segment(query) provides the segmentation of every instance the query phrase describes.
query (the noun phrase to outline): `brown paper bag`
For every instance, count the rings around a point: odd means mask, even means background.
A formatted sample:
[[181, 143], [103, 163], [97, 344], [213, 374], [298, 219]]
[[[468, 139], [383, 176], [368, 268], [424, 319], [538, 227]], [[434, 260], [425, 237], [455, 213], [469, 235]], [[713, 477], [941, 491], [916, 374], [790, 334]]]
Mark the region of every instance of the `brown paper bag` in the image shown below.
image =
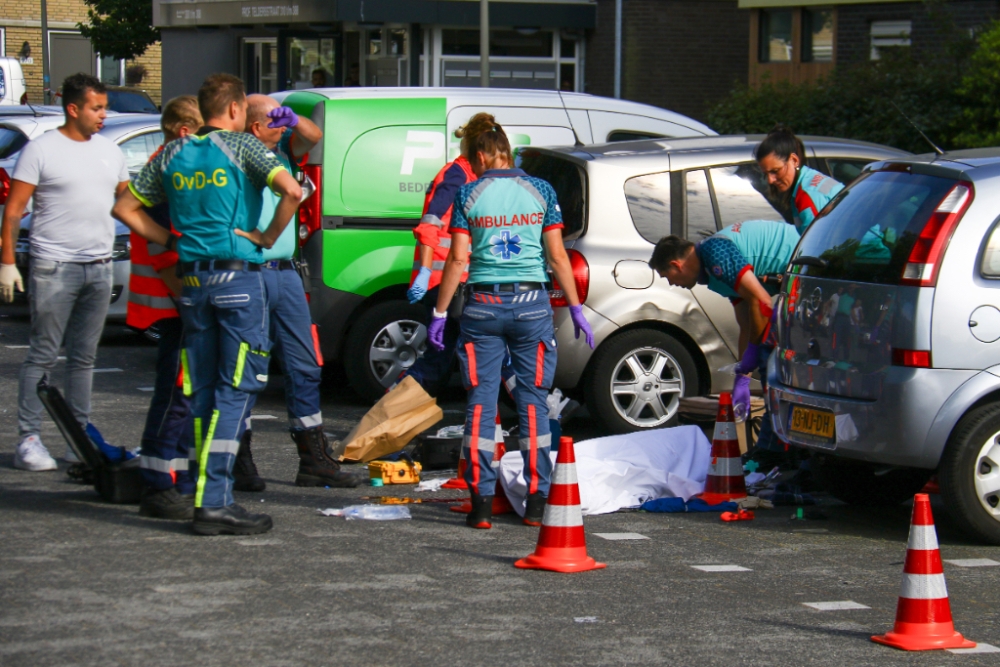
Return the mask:
[[411, 377], [406, 377], [397, 387], [380, 399], [362, 419], [345, 440], [347, 444], [340, 459], [349, 462], [368, 462], [398, 451], [407, 445], [416, 435], [432, 426], [443, 418], [443, 412], [434, 399]]

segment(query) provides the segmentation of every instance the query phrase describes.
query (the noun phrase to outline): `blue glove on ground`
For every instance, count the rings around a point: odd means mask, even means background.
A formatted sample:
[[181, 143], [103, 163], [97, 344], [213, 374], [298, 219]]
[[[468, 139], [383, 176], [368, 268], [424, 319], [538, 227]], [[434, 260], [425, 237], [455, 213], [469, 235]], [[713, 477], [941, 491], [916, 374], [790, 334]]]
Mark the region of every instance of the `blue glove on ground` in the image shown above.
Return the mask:
[[[751, 378], [747, 375], [741, 374], [736, 376], [733, 389], [732, 398], [734, 412], [739, 413], [745, 418], [749, 412], [750, 404], [750, 384]], [[742, 411], [737, 407], [743, 405]]]
[[578, 339], [583, 331], [588, 346], [592, 349], [594, 348], [594, 339], [592, 330], [583, 313], [581, 304], [576, 306], [570, 306], [570, 310], [571, 318], [573, 322], [575, 330], [575, 338]]
[[268, 126], [270, 128], [288, 127], [293, 128], [299, 123], [299, 117], [291, 108], [280, 106], [268, 112], [267, 116], [272, 119]]
[[748, 374], [752, 373], [758, 369], [759, 363], [760, 345], [751, 343], [747, 347], [740, 361], [735, 368], [736, 374]]
[[426, 295], [430, 277], [432, 272], [428, 267], [421, 267], [412, 285], [407, 292], [407, 297], [410, 304], [416, 304]]
[[443, 351], [445, 347], [443, 339], [447, 315], [440, 317], [433, 315], [428, 329], [428, 339], [431, 346], [438, 351]]

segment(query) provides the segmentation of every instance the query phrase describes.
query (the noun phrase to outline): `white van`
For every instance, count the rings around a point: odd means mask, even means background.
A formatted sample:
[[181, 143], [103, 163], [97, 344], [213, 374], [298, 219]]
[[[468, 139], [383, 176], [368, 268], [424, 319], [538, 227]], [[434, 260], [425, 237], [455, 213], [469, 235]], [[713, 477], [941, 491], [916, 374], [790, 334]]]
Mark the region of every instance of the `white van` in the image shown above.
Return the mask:
[[478, 112], [490, 112], [505, 129], [515, 152], [525, 147], [582, 145], [649, 138], [697, 137], [717, 134], [703, 124], [683, 115], [643, 104], [582, 94], [531, 90], [455, 88], [327, 88], [274, 95], [300, 114], [310, 116], [324, 131], [323, 143], [312, 150], [304, 170], [320, 190], [300, 208], [299, 229], [303, 257], [309, 265], [312, 316], [319, 326], [322, 351], [327, 360], [342, 360], [351, 384], [359, 394], [376, 400], [421, 353], [426, 339], [423, 306], [411, 306], [404, 298], [413, 265], [415, 239], [411, 233], [421, 214], [425, 192], [441, 167], [459, 154], [459, 142], [453, 132]]
[[22, 105], [27, 101], [27, 92], [26, 81], [20, 63], [17, 58], [9, 57], [0, 57], [0, 105]]

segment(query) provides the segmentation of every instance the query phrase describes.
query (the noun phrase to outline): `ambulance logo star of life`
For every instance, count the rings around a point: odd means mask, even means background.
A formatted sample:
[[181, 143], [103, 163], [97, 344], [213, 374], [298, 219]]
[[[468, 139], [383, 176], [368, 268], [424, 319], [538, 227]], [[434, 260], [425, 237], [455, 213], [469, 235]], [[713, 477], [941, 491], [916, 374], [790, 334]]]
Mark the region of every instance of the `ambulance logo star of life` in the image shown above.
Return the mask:
[[494, 256], [498, 256], [504, 260], [509, 260], [514, 255], [519, 255], [522, 249], [520, 245], [521, 241], [520, 236], [516, 234], [512, 236], [509, 231], [504, 231], [499, 235], [493, 235], [489, 241], [492, 245], [491, 252]]

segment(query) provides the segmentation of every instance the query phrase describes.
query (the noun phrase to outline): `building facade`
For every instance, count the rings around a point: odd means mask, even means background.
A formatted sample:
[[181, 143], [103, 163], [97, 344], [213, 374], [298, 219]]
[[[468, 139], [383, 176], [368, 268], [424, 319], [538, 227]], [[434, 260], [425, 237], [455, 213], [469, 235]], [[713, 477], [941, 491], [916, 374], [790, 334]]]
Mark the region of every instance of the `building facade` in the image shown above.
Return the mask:
[[908, 47], [916, 54], [942, 53], [949, 38], [957, 32], [970, 35], [1000, 15], [1000, 3], [996, 0], [957, 0], [926, 2], [899, 0], [828, 2], [821, 0], [740, 0], [739, 6], [750, 12], [749, 43], [749, 81], [755, 85], [767, 80], [800, 82], [816, 80], [829, 73], [838, 65], [846, 65], [879, 59], [887, 49]]
[[[479, 1], [468, 0], [153, 0], [155, 25], [161, 29], [163, 48], [163, 91], [166, 98], [196, 90], [206, 75], [220, 70], [241, 75], [250, 91], [263, 93], [320, 86], [480, 86]], [[584, 90], [587, 32], [595, 28], [596, 4], [591, 0], [523, 0], [518, 2], [490, 1], [490, 87]]]
[[[113, 85], [126, 85], [126, 69], [133, 65], [142, 65], [146, 71], [142, 81], [136, 87], [143, 89], [159, 104], [160, 100], [160, 44], [152, 45], [144, 55], [134, 61], [122, 61], [102, 57], [94, 51], [89, 41], [80, 35], [78, 23], [87, 22], [87, 7], [83, 0], [47, 0], [47, 42], [49, 51], [51, 88], [56, 92], [65, 77], [81, 71], [97, 76], [106, 83]], [[41, 8], [40, 0], [4, 0], [0, 5], [0, 55], [19, 57], [27, 81], [28, 99], [31, 103], [44, 103], [42, 51]]]

